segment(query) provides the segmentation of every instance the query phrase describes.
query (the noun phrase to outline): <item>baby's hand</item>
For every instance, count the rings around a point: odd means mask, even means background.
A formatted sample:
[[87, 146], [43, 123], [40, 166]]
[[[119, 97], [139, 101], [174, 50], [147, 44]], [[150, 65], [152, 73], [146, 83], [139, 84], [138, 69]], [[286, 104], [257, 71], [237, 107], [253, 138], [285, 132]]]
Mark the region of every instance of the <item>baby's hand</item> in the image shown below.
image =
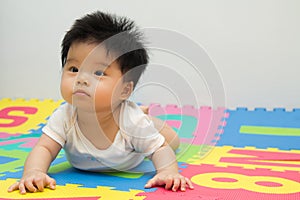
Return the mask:
[[56, 185], [56, 181], [52, 178], [51, 178], [46, 174], [42, 172], [33, 170], [29, 173], [26, 173], [19, 182], [17, 182], [12, 185], [8, 188], [8, 192], [13, 192], [11, 191], [19, 190], [21, 194], [26, 194], [26, 190], [27, 190], [30, 192], [44, 191], [44, 187], [48, 187], [51, 189], [55, 189]]
[[190, 189], [194, 189], [192, 182], [187, 178], [178, 173], [171, 173], [167, 171], [165, 171], [157, 174], [151, 179], [148, 182], [145, 186], [145, 188], [150, 188], [156, 186], [161, 186], [165, 185], [165, 189], [169, 190], [171, 189], [175, 192], [180, 188], [181, 191], [186, 191], [187, 186]]
[[142, 110], [144, 114], [149, 114], [149, 106], [141, 106], [143, 105], [139, 106], [141, 110]]

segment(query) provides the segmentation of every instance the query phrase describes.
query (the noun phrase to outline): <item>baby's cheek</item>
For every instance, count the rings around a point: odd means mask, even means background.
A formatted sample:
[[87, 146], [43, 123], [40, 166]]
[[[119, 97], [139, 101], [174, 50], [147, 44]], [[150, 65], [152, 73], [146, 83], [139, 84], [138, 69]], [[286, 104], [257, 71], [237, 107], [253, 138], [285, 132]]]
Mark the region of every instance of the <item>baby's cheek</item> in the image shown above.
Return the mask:
[[102, 87], [97, 87], [96, 91], [95, 92], [95, 99], [94, 99], [97, 110], [103, 110], [111, 109], [112, 105], [115, 105], [116, 103], [116, 99], [112, 97], [115, 95], [113, 95], [114, 91], [113, 87], [107, 87], [103, 85]]
[[64, 100], [71, 104], [72, 102], [72, 95], [73, 89], [72, 91], [73, 86], [72, 83], [69, 82], [65, 80], [62, 80], [61, 83], [60, 88], [61, 94]]
[[95, 91], [94, 95], [95, 99], [95, 103], [98, 104], [100, 104], [105, 105], [110, 104], [111, 100], [111, 91], [104, 87], [97, 87], [97, 89]]

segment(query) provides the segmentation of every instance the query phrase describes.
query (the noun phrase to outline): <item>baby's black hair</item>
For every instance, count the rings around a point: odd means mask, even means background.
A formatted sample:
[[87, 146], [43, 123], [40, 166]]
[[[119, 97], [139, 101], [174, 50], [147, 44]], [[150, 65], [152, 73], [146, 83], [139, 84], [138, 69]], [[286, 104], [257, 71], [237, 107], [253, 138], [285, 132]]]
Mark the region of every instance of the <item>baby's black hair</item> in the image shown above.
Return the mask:
[[65, 65], [69, 49], [73, 42], [92, 42], [98, 44], [103, 43], [108, 53], [112, 52], [117, 55], [116, 61], [120, 65], [121, 71], [124, 76], [125, 81], [133, 81], [134, 85], [135, 86], [148, 63], [149, 57], [147, 52], [143, 44], [143, 36], [136, 26], [135, 23], [127, 18], [105, 13], [97, 11], [76, 20], [71, 28], [64, 37], [62, 43], [61, 57], [62, 67]]

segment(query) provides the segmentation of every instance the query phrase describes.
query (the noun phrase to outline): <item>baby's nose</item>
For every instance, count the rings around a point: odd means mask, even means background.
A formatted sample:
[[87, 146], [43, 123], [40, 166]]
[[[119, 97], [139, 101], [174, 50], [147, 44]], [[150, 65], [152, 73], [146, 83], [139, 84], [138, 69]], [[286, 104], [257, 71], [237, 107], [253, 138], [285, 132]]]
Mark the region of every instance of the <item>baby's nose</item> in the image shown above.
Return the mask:
[[90, 81], [88, 79], [87, 75], [86, 75], [83, 73], [79, 73], [77, 77], [76, 84], [79, 85], [89, 86], [90, 85]]

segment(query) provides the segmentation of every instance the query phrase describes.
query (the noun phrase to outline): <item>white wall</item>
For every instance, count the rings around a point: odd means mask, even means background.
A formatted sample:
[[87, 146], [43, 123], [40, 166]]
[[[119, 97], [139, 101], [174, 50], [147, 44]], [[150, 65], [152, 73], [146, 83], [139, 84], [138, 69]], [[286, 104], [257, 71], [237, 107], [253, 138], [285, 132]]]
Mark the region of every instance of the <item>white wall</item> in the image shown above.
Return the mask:
[[[227, 107], [245, 106], [250, 107], [284, 107], [289, 108], [300, 107], [300, 24], [300, 0], [267, 0], [187, 1], [161, 0], [143, 1], [138, 0], [122, 1], [94, 1], [90, 0], [80, 1], [51, 1], [29, 0], [25, 1], [9, 0], [0, 0], [0, 64], [1, 68], [0, 77], [0, 98], [8, 97], [15, 98], [45, 98], [60, 99], [59, 87], [60, 75], [60, 45], [64, 34], [70, 27], [76, 18], [81, 18], [84, 14], [98, 9], [130, 17], [142, 28], [151, 27], [173, 30], [185, 36], [205, 49], [219, 73], [225, 90], [226, 102]], [[186, 81], [195, 90], [191, 93], [197, 97], [197, 104], [212, 105], [211, 91], [213, 86], [210, 84], [206, 87], [208, 77], [196, 76], [190, 65], [177, 55], [162, 51], [154, 50], [151, 57], [153, 62], [166, 66], [165, 69], [172, 69], [175, 74], [183, 76], [182, 80], [178, 76], [175, 80]], [[186, 84], [180, 84], [170, 77], [170, 73], [159, 73], [154, 71], [146, 73], [143, 80], [151, 80], [153, 76], [158, 80], [166, 80], [179, 96], [180, 104], [195, 104], [191, 100], [190, 91], [186, 89]], [[152, 91], [151, 94], [141, 95], [138, 90], [133, 98], [145, 102], [178, 103], [178, 99], [172, 99], [172, 94], [166, 96], [161, 95], [170, 91], [156, 87], [146, 88], [140, 93]], [[215, 94], [214, 98], [219, 98]]]

